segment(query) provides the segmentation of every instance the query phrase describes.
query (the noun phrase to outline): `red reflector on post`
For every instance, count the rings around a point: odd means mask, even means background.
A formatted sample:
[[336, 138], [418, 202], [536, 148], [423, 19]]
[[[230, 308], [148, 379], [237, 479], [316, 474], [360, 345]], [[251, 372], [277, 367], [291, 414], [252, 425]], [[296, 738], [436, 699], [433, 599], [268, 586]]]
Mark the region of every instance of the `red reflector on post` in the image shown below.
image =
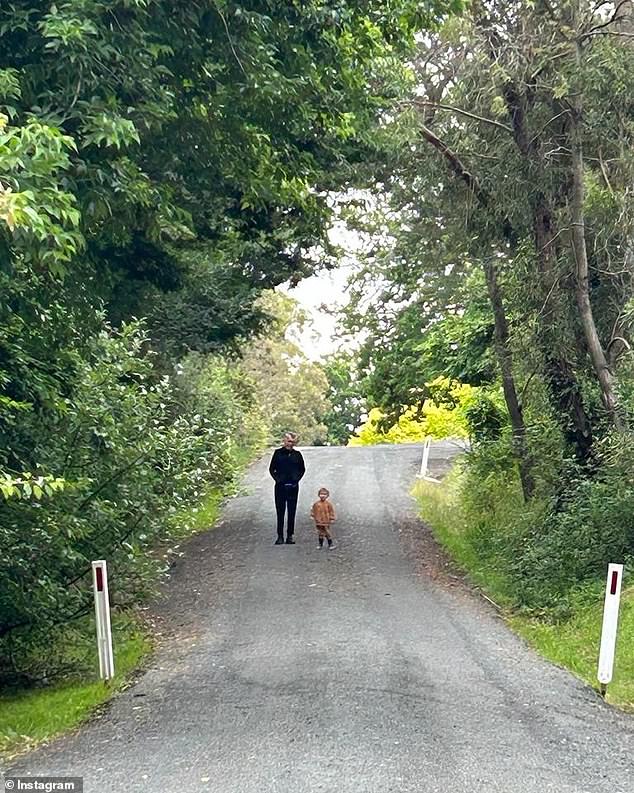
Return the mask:
[[619, 574], [616, 570], [612, 572], [610, 591], [610, 595], [615, 595], [617, 591], [618, 580]]
[[97, 591], [103, 591], [103, 567], [96, 567], [95, 571], [96, 573], [96, 585]]

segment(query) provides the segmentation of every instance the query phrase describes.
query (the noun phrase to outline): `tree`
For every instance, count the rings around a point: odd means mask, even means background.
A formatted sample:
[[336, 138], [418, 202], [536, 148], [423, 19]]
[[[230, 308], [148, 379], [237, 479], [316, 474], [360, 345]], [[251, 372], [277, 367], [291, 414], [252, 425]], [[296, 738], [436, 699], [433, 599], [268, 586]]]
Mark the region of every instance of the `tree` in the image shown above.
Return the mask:
[[328, 384], [327, 399], [330, 407], [321, 419], [327, 428], [327, 440], [329, 444], [338, 445], [345, 445], [355, 430], [361, 423], [362, 417], [366, 412], [366, 404], [356, 364], [357, 357], [354, 353], [343, 351], [330, 356], [324, 361], [323, 368]]
[[[632, 95], [626, 95], [623, 75], [632, 69], [632, 50], [619, 30], [629, 16], [629, 4], [533, 3], [474, 3], [463, 18], [450, 20], [442, 30], [420, 42], [416, 95], [402, 104], [403, 114], [393, 128], [394, 146], [388, 179], [380, 169], [389, 197], [388, 243], [382, 245], [397, 264], [388, 269], [385, 305], [396, 295], [404, 302], [383, 325], [365, 324], [389, 351], [397, 338], [410, 394], [424, 399], [422, 364], [415, 351], [458, 305], [460, 314], [468, 304], [459, 282], [474, 266], [481, 267], [487, 287], [496, 348], [526, 496], [532, 493], [532, 427], [544, 419], [542, 393], [547, 397], [548, 420], [557, 421], [564, 442], [563, 457], [572, 454], [590, 470], [594, 464], [593, 441], [611, 427], [623, 429], [625, 405], [618, 406], [617, 366], [625, 383], [632, 366], [624, 354], [630, 346], [626, 306], [632, 286], [630, 247], [632, 218], [626, 207], [632, 184], [631, 161], [622, 155], [623, 141], [632, 141]], [[385, 388], [379, 403], [401, 409], [409, 403], [401, 394]], [[440, 365], [452, 366], [452, 357], [438, 349]], [[390, 364], [371, 373], [376, 382], [385, 377]], [[372, 365], [388, 355], [372, 349]], [[384, 309], [369, 309], [372, 318]]]
[[480, 389], [453, 381], [445, 377], [440, 377], [427, 384], [429, 396], [421, 406], [408, 408], [401, 413], [396, 422], [390, 425], [388, 416], [376, 407], [371, 409], [366, 420], [349, 441], [349, 446], [360, 446], [384, 443], [402, 443], [421, 442], [429, 438], [441, 439], [450, 438], [467, 438], [472, 434], [469, 418], [480, 399]]
[[294, 330], [299, 330], [308, 320], [294, 300], [279, 293], [263, 294], [260, 304], [269, 316], [269, 324], [262, 336], [253, 340], [243, 352], [239, 368], [254, 382], [258, 400], [269, 427], [269, 440], [276, 443], [286, 431], [292, 431], [298, 433], [300, 445], [320, 445], [326, 443], [328, 431], [323, 419], [330, 409], [327, 397], [328, 382], [321, 365], [310, 361], [291, 338]]

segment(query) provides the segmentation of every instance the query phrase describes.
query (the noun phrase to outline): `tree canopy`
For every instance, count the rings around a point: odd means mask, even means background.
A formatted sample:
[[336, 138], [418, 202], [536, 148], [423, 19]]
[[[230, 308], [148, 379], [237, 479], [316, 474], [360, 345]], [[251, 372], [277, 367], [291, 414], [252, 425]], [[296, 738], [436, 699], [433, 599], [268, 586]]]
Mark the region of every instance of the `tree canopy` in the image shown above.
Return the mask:
[[[226, 2], [222, 0], [65, 0], [54, 2], [12, 0], [0, 7], [0, 511], [0, 676], [49, 674], [57, 666], [54, 652], [40, 653], [90, 612], [90, 559], [106, 557], [118, 567], [115, 604], [130, 605], [144, 592], [188, 521], [183, 517], [209, 490], [229, 487], [241, 460], [255, 453], [283, 425], [306, 419], [301, 430], [310, 441], [324, 436], [327, 381], [322, 369], [285, 347], [284, 330], [278, 331], [267, 361], [299, 386], [274, 417], [269, 408], [275, 385], [253, 361], [254, 346], [266, 347], [272, 308], [260, 299], [265, 291], [336, 264], [336, 252], [328, 238], [335, 195], [367, 180], [366, 164], [379, 149], [376, 136], [393, 101], [412, 80], [407, 60], [418, 34], [459, 5], [452, 0], [347, 3], [336, 0]], [[162, 542], [166, 554], [148, 553]]]

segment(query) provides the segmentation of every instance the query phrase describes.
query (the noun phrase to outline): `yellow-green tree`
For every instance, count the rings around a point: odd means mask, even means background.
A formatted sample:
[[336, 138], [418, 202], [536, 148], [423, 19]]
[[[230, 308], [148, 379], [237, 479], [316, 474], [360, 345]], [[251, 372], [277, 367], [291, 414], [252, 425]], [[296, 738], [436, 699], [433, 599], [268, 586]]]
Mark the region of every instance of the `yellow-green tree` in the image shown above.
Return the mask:
[[410, 407], [403, 411], [398, 420], [386, 429], [385, 424], [386, 415], [378, 408], [371, 409], [367, 420], [356, 432], [355, 437], [351, 438], [348, 445], [353, 446], [361, 446], [385, 443], [393, 444], [419, 442], [428, 437], [439, 439], [451, 437], [456, 438], [467, 438], [469, 434], [467, 411], [476, 399], [480, 389], [445, 377], [440, 377], [425, 385], [430, 395], [420, 409]]

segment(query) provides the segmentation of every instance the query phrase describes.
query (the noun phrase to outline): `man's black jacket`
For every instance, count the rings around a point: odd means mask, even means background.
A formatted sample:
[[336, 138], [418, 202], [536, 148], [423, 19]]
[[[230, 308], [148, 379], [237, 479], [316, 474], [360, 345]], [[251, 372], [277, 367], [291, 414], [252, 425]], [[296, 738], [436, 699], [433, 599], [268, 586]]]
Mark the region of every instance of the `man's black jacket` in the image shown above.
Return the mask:
[[290, 484], [297, 485], [305, 473], [305, 467], [304, 460], [300, 452], [294, 449], [287, 449], [283, 447], [275, 450], [269, 468], [269, 472], [277, 484]]

